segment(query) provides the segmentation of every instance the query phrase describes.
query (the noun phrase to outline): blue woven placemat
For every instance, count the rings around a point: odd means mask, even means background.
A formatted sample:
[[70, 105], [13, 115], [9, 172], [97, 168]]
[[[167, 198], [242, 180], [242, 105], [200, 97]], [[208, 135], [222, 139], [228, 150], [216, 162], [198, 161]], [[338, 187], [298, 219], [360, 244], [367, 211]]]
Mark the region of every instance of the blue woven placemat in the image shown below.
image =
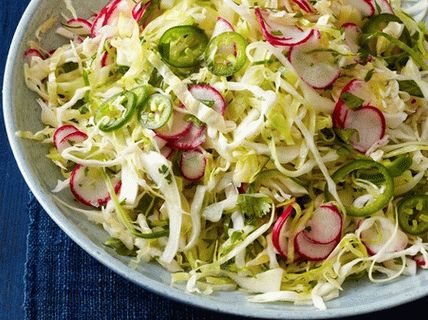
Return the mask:
[[101, 320], [106, 319], [111, 320], [158, 319], [213, 320], [223, 319], [238, 320], [238, 318], [196, 308], [175, 302], [144, 290], [109, 270], [90, 256], [79, 247], [60, 230], [38, 203], [31, 193], [28, 207], [30, 222], [27, 247], [27, 257], [25, 279], [25, 295], [24, 304], [26, 319], [49, 320], [65, 319], [70, 320]]

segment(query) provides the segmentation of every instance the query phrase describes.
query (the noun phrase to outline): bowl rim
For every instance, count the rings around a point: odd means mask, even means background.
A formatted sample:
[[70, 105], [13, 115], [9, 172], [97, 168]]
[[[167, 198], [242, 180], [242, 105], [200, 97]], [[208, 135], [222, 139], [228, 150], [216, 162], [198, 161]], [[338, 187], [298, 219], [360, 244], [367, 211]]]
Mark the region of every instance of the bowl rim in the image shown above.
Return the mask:
[[186, 293], [182, 290], [154, 280], [132, 269], [121, 261], [115, 258], [99, 247], [91, 240], [75, 225], [65, 217], [56, 205], [51, 197], [44, 193], [37, 181], [37, 177], [25, 161], [23, 145], [15, 133], [17, 129], [14, 120], [13, 106], [14, 101], [13, 92], [14, 74], [22, 74], [19, 69], [16, 73], [18, 65], [17, 59], [21, 44], [31, 20], [41, 3], [48, 0], [31, 0], [20, 20], [13, 37], [7, 58], [3, 83], [3, 109], [4, 121], [8, 140], [19, 169], [25, 181], [37, 200], [55, 223], [80, 247], [99, 262], [117, 274], [147, 290], [172, 300], [204, 309], [241, 316], [276, 319], [311, 319], [330, 318], [359, 315], [382, 310], [404, 304], [424, 297], [428, 295], [428, 287], [421, 287], [406, 293], [402, 292], [380, 302], [373, 301], [367, 304], [319, 310], [302, 306], [302, 310], [287, 310], [286, 303], [283, 308], [271, 308], [257, 307], [250, 303], [246, 303], [243, 309], [241, 304], [228, 303], [207, 299], [202, 296]]

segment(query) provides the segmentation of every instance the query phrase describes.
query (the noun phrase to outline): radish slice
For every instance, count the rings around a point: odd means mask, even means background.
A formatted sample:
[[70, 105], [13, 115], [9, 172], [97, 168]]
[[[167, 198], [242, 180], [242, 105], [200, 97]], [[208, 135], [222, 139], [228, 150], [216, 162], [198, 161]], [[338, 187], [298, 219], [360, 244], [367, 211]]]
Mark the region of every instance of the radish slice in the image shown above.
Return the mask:
[[308, 239], [305, 235], [304, 231], [300, 231], [296, 236], [294, 240], [294, 244], [296, 252], [299, 253], [302, 258], [312, 261], [319, 261], [323, 260], [328, 257], [331, 252], [332, 252], [339, 242], [339, 241], [335, 240], [330, 243], [324, 244], [317, 244]]
[[60, 143], [57, 146], [57, 148], [60, 153], [65, 149], [74, 145], [75, 144], [80, 143], [86, 140], [88, 137], [85, 133], [78, 131], [71, 133], [62, 139]]
[[232, 25], [225, 19], [221, 17], [218, 17], [214, 29], [212, 36], [212, 38], [213, 38], [223, 33], [228, 32], [234, 32], [234, 29]]
[[363, 17], [371, 16], [374, 15], [375, 11], [375, 7], [374, 2], [373, 0], [344, 0], [344, 4], [348, 4], [348, 5], [352, 6], [360, 11]]
[[100, 29], [104, 26], [108, 24], [113, 14], [114, 14], [122, 0], [112, 0], [114, 1], [110, 1], [104, 8], [103, 7], [95, 19], [92, 25], [90, 34], [92, 38], [93, 37], [97, 36]]
[[423, 255], [419, 254], [414, 257], [413, 258], [418, 266], [422, 268], [424, 268], [428, 267], [426, 260], [424, 259]]
[[256, 16], [261, 28], [264, 38], [271, 44], [275, 46], [293, 46], [301, 44], [306, 42], [314, 33], [314, 29], [303, 30], [298, 27], [294, 26], [286, 25], [281, 24], [282, 17], [274, 17], [269, 11], [256, 8], [255, 11]]
[[377, 5], [378, 6], [375, 6], [380, 8], [380, 12], [378, 13], [385, 13], [394, 14], [393, 8], [392, 7], [388, 0], [375, 0]]
[[[393, 222], [386, 218], [382, 217], [377, 217], [375, 222], [379, 222], [380, 226], [376, 227], [375, 223], [361, 232], [361, 239], [370, 254], [373, 255], [377, 254], [385, 245], [390, 239], [393, 233], [395, 226]], [[392, 253], [400, 251], [405, 249], [408, 243], [408, 238], [406, 234], [398, 228], [397, 232], [392, 240], [385, 249], [384, 253]], [[364, 221], [359, 228], [365, 228]]]
[[200, 127], [192, 123], [190, 129], [186, 134], [181, 136], [178, 140], [172, 141], [169, 145], [173, 148], [179, 150], [185, 150], [183, 151], [193, 150], [197, 148], [205, 142], [206, 138], [206, 128], [203, 126]]
[[186, 114], [177, 111], [174, 111], [172, 116], [172, 120], [163, 127], [155, 131], [158, 136], [168, 141], [173, 141], [178, 139], [184, 136], [189, 132], [192, 127], [192, 123], [185, 120]]
[[350, 49], [352, 53], [356, 54], [359, 50], [360, 47], [358, 43], [358, 40], [361, 33], [361, 30], [356, 24], [352, 23], [346, 23], [341, 26], [344, 28], [344, 33], [345, 39], [344, 37], [345, 42], [348, 46]]
[[53, 142], [56, 148], [57, 146], [57, 149], [59, 145], [64, 138], [70, 134], [76, 132], [81, 132], [75, 126], [71, 125], [63, 125], [55, 130], [53, 137]]
[[299, 6], [302, 10], [308, 13], [310, 13], [314, 12], [314, 11], [311, 5], [308, 0], [292, 0], [295, 4]]
[[288, 244], [288, 237], [287, 233], [288, 229], [289, 221], [288, 217], [293, 213], [293, 207], [289, 205], [289, 206], [285, 207], [275, 223], [272, 230], [272, 243], [275, 249], [282, 257], [287, 258]]
[[356, 110], [351, 110], [347, 113], [344, 125], [344, 129], [355, 129], [358, 133], [358, 135], [354, 135], [350, 141], [353, 147], [359, 152], [364, 153], [372, 147], [373, 145], [384, 137], [385, 133], [386, 124], [384, 116], [380, 110], [372, 106], [366, 106]]
[[46, 59], [45, 58], [42, 53], [38, 50], [34, 48], [30, 48], [24, 52], [24, 56], [27, 64], [31, 64], [32, 59], [35, 57], [39, 58], [42, 60]]
[[198, 100], [210, 106], [214, 110], [219, 113], [223, 115], [226, 109], [226, 102], [221, 94], [218, 90], [213, 87], [209, 85], [199, 84], [189, 86], [189, 90], [193, 97]]
[[348, 92], [357, 97], [363, 100], [364, 100], [363, 105], [367, 105], [375, 102], [376, 100], [371, 90], [366, 82], [361, 80], [355, 79], [353, 79], [344, 87], [341, 94]]
[[[153, 1], [152, 2], [151, 0], [144, 4], [143, 5], [143, 1], [138, 2], [134, 7], [132, 11], [132, 15], [135, 20], [139, 23], [140, 23], [140, 21], [143, 17], [144, 15], [150, 7], [152, 5]], [[144, 23], [143, 27], [146, 27], [144, 26], [148, 23]]]
[[110, 65], [114, 63], [114, 61], [111, 57], [111, 56], [108, 51], [104, 51], [101, 58], [101, 67], [104, 67]]
[[72, 28], [73, 28], [73, 33], [77, 34], [78, 35], [86, 36], [91, 34], [92, 25], [88, 20], [80, 18], [72, 18], [67, 21], [66, 24]]
[[301, 78], [312, 87], [318, 89], [322, 89], [331, 86], [340, 75], [340, 69], [337, 64], [333, 55], [328, 52], [313, 52], [313, 50], [319, 49], [320, 32], [316, 30], [312, 36], [305, 43], [298, 46], [295, 46], [290, 49], [288, 58]]
[[171, 148], [167, 146], [164, 146], [160, 151], [163, 156], [167, 159], [169, 159], [169, 158], [172, 154], [174, 150]]
[[[70, 179], [70, 190], [78, 201], [88, 206], [99, 207], [106, 205], [110, 199], [110, 195], [107, 189], [106, 183], [102, 177], [101, 170], [100, 168], [86, 167], [78, 164], [72, 171]], [[117, 177], [112, 180], [113, 185], [115, 185], [115, 192], [118, 193], [120, 189], [121, 184]]]
[[184, 177], [188, 180], [195, 181], [200, 179], [205, 175], [206, 161], [207, 161], [205, 155], [201, 151], [197, 150], [193, 150], [182, 153], [180, 161], [180, 168]]
[[348, 113], [349, 112], [351, 111], [342, 100], [339, 100], [336, 105], [332, 115], [332, 118], [334, 127], [338, 128], [342, 128], [344, 127], [344, 123]]
[[97, 16], [94, 21], [91, 28], [91, 32], [90, 34], [92, 38], [97, 36], [100, 29], [105, 25], [106, 15], [107, 9], [105, 8], [103, 8]]
[[249, 184], [247, 183], [241, 183], [241, 185], [237, 188], [239, 193], [241, 194], [245, 194], [247, 191], [249, 187]]
[[334, 126], [338, 128], [345, 128], [345, 120], [348, 114], [351, 110], [342, 99], [342, 96], [346, 93], [350, 93], [355, 96], [363, 100], [362, 105], [369, 105], [376, 100], [371, 90], [366, 82], [357, 79], [353, 79], [342, 89], [340, 98], [335, 107], [332, 117]]
[[328, 244], [338, 239], [340, 239], [342, 230], [342, 216], [336, 206], [329, 204], [325, 204], [320, 206], [317, 210], [315, 210], [304, 231], [304, 234], [306, 238], [314, 243], [321, 244]]

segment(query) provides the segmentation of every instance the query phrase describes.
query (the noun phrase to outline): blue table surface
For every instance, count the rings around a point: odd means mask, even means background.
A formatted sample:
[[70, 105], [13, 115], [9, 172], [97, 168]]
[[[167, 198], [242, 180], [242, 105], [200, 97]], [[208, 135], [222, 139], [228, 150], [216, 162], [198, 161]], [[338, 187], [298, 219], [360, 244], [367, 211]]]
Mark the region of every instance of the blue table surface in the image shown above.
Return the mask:
[[[28, 189], [17, 167], [8, 143], [4, 127], [3, 115], [1, 112], [0, 119], [0, 319], [24, 319], [24, 312], [22, 307], [24, 287], [23, 279], [26, 250], [26, 236], [29, 221], [26, 210], [26, 205], [28, 197]], [[18, 22], [29, 1], [30, 0], [1, 0], [0, 17], [0, 79], [3, 83], [3, 72], [9, 45]], [[414, 314], [418, 311], [426, 311], [426, 304], [428, 304], [428, 297], [407, 304], [366, 316], [363, 318], [381, 318], [391, 316], [408, 316]]]

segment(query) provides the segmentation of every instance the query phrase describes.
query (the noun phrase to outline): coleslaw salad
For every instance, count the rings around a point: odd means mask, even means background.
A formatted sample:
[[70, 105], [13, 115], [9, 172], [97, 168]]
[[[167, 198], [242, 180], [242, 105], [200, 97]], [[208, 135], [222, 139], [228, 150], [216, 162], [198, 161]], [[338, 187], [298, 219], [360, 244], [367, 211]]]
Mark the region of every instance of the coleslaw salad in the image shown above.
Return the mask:
[[104, 228], [112, 238], [104, 244], [120, 254], [132, 257], [132, 265], [154, 260], [172, 273], [172, 283], [185, 283], [189, 292], [208, 294], [218, 290], [245, 290], [252, 302], [286, 301], [326, 308], [324, 302], [338, 296], [346, 280], [365, 276], [374, 283], [390, 281], [403, 274], [414, 275], [418, 267], [428, 269], [428, 215], [427, 174], [428, 162], [427, 47], [425, 26], [405, 13], [397, 1], [390, 3], [385, 0], [303, 1], [148, 1], [112, 0], [92, 16], [78, 17], [71, 1], [66, 0], [67, 11], [55, 32], [68, 39], [68, 43], [51, 51], [41, 46], [42, 34], [58, 24], [53, 18], [41, 26], [26, 52], [24, 72], [27, 86], [38, 94], [44, 130], [34, 133], [20, 131], [17, 135], [53, 145], [47, 157], [59, 167], [64, 177], [54, 189], [54, 193], [70, 191], [81, 206], [72, 207]]

